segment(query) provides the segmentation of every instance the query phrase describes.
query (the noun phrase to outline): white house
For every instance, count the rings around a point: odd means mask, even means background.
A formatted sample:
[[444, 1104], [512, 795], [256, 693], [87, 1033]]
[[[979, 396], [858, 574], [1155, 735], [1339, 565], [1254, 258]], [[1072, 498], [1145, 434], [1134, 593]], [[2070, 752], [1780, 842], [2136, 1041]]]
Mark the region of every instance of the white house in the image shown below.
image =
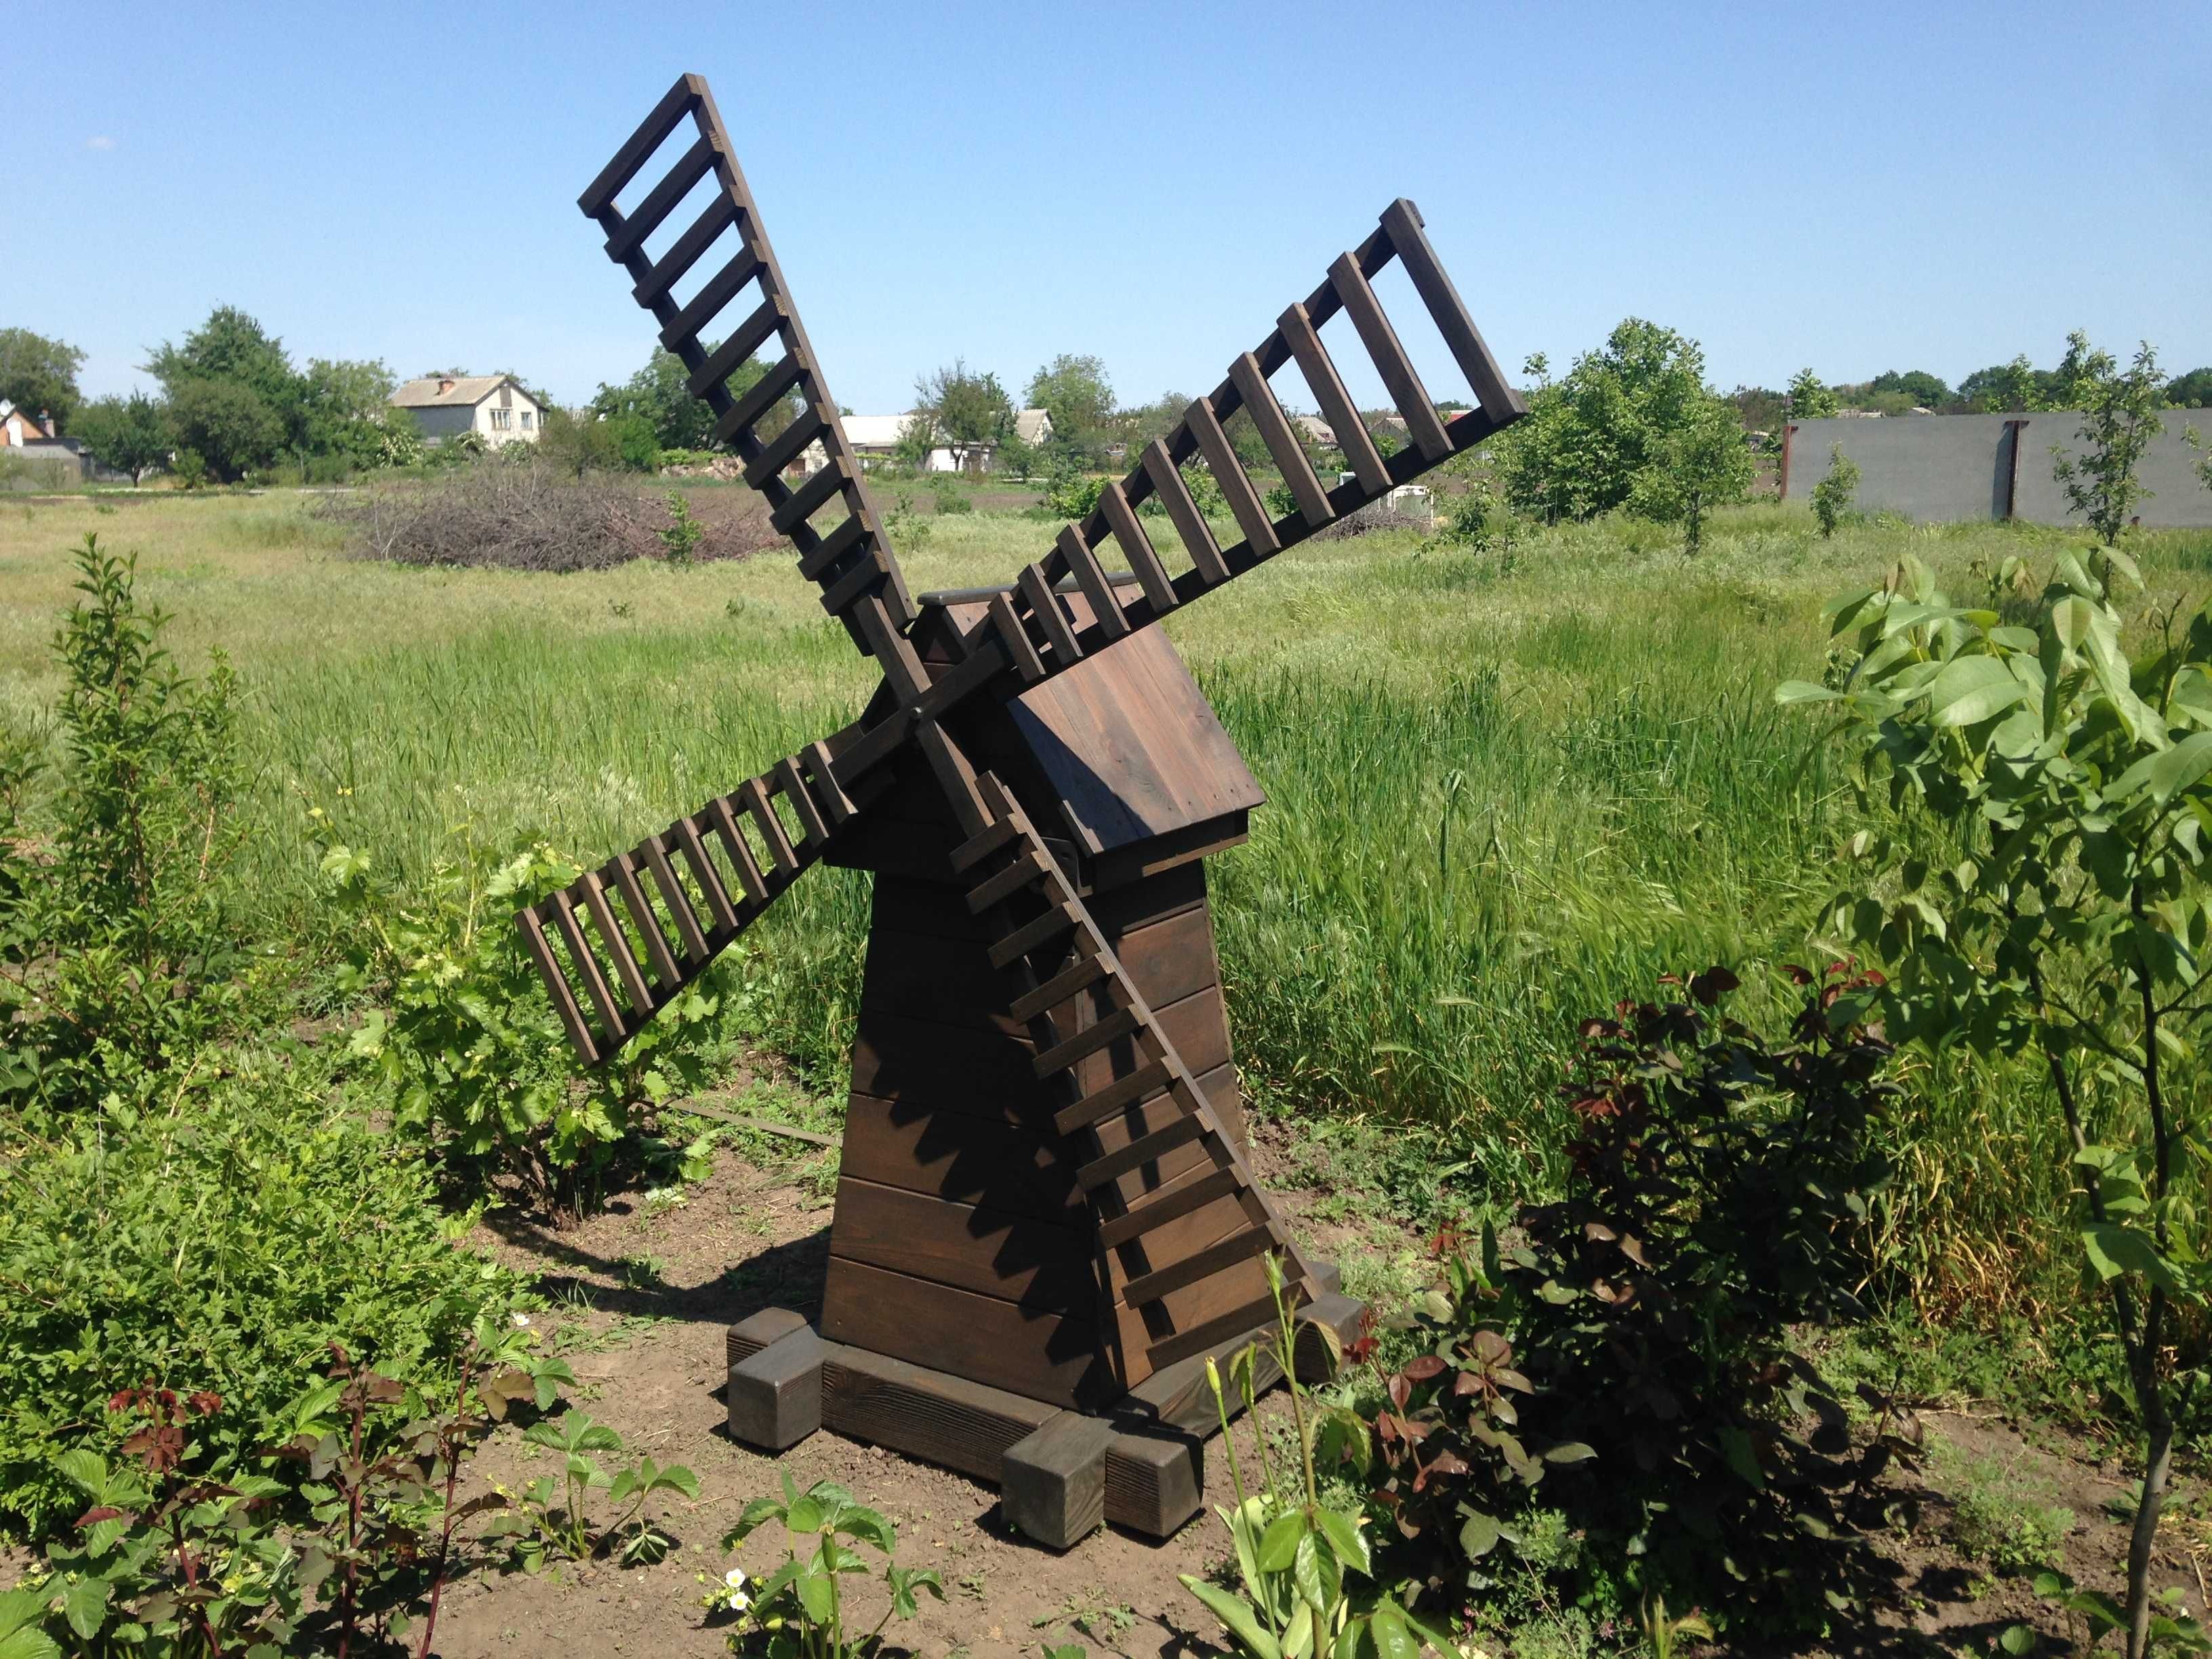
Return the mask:
[[[841, 421], [847, 438], [864, 465], [893, 457], [918, 415], [911, 411], [896, 415], [845, 415]], [[996, 459], [995, 445], [956, 445], [939, 442], [929, 448], [921, 465], [925, 471], [940, 473], [994, 470]], [[1024, 442], [1035, 447], [1050, 439], [1053, 430], [1048, 412], [1040, 408], [1017, 411], [1014, 433]], [[808, 473], [825, 463], [819, 444], [810, 446], [803, 459]]]
[[0, 447], [20, 447], [25, 445], [54, 439], [54, 427], [51, 416], [40, 420], [9, 400], [0, 398]]
[[544, 411], [511, 375], [461, 376], [443, 375], [412, 380], [400, 386], [389, 398], [390, 405], [408, 410], [420, 426], [426, 441], [433, 445], [473, 432], [492, 448], [516, 441], [537, 442], [542, 434]]

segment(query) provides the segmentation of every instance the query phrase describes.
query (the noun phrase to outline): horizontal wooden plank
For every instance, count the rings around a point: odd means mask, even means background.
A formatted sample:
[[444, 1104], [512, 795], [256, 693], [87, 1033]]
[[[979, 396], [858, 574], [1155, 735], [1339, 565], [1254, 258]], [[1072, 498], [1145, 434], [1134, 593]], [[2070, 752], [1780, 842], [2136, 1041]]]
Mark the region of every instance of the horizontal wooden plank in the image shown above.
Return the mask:
[[1016, 1212], [986, 1208], [849, 1176], [839, 1181], [830, 1244], [833, 1254], [896, 1273], [1038, 1309], [1065, 1313], [1089, 1310], [1097, 1304], [1097, 1276], [1087, 1231]]
[[[822, 1380], [823, 1425], [836, 1434], [896, 1449], [903, 1455], [944, 1466], [984, 1482], [998, 1483], [1003, 1452], [1064, 1408], [842, 1343], [832, 1346], [825, 1358]], [[1127, 1500], [1141, 1507], [1146, 1492], [1140, 1479]]]
[[1033, 1126], [921, 1109], [910, 1101], [890, 1102], [856, 1093], [848, 1099], [840, 1168], [842, 1175], [942, 1199], [1079, 1228], [1085, 1224], [1085, 1206], [1073, 1186], [1073, 1153], [1062, 1142], [1037, 1134]]
[[911, 1100], [933, 1110], [1001, 1119], [1044, 1121], [1049, 1118], [1048, 1098], [1030, 1067], [1033, 1050], [1025, 1040], [981, 1025], [963, 1025], [908, 1018], [864, 1003], [854, 1040], [851, 1086], [854, 1091], [887, 1099]]
[[1181, 1217], [1236, 1195], [1243, 1185], [1243, 1177], [1234, 1169], [1224, 1167], [1207, 1170], [1201, 1176], [1147, 1197], [1139, 1206], [1101, 1224], [1099, 1239], [1103, 1247], [1110, 1249], [1129, 1243]]
[[1118, 1392], [1090, 1315], [1067, 1317], [882, 1270], [832, 1253], [825, 1281], [822, 1326], [823, 1336], [1059, 1406], [1079, 1407], [1101, 1402]]
[[1135, 1011], [1124, 1007], [1115, 1011], [1036, 1056], [1033, 1066], [1037, 1077], [1048, 1078], [1073, 1067], [1086, 1057], [1111, 1044], [1133, 1038], [1142, 1029]]
[[597, 216], [607, 210], [635, 173], [682, 121], [697, 107], [703, 88], [695, 76], [681, 76], [579, 198], [579, 208], [588, 216]]
[[[1218, 987], [1210, 987], [1172, 1004], [1152, 1009], [1157, 1023], [1194, 1078], [1210, 1072], [1231, 1060], [1230, 1037]], [[1143, 1062], [1136, 1042], [1124, 1037], [1085, 1060], [1075, 1073], [1080, 1091], [1090, 1094]]]

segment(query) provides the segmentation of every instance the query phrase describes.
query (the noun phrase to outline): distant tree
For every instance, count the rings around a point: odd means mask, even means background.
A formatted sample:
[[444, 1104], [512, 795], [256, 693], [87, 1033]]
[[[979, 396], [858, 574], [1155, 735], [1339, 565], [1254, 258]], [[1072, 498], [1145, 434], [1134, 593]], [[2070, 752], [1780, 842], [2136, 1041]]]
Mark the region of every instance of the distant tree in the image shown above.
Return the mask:
[[2037, 371], [2024, 354], [2005, 363], [1975, 371], [1960, 381], [1958, 399], [1968, 408], [1985, 412], [2030, 412], [2055, 407], [2050, 400], [2051, 378], [2047, 372]]
[[1892, 370], [1877, 375], [1868, 384], [1870, 392], [1901, 393], [1907, 398], [1911, 405], [1936, 410], [1950, 402], [1953, 395], [1948, 386], [1938, 377], [1926, 371], [1917, 370], [1899, 372]]
[[614, 422], [586, 412], [582, 417], [554, 405], [544, 410], [538, 454], [547, 465], [578, 477], [594, 471], [617, 471], [624, 465], [621, 444]]
[[[1508, 501], [1516, 512], [1549, 522], [1587, 517], [1627, 504], [1636, 494], [1654, 509], [1686, 514], [1694, 503], [1699, 519], [1738, 465], [1749, 466], [1735, 409], [1704, 386], [1701, 348], [1674, 330], [1632, 317], [1615, 327], [1601, 349], [1581, 355], [1561, 380], [1540, 383], [1529, 398], [1529, 415], [1493, 440], [1494, 462]], [[1688, 459], [1710, 469], [1696, 491], [1672, 494], [1650, 472]], [[1715, 404], [1736, 435], [1732, 452], [1717, 440], [1724, 428], [1712, 416]]]
[[1024, 406], [1045, 409], [1051, 419], [1052, 433], [1049, 447], [1080, 453], [1086, 461], [1102, 457], [1116, 409], [1113, 391], [1103, 361], [1097, 356], [1061, 354], [1035, 373], [1026, 388]]
[[175, 384], [167, 403], [179, 445], [203, 458], [207, 472], [221, 482], [234, 482], [249, 470], [270, 465], [289, 447], [284, 422], [263, 398], [241, 382], [219, 380], [185, 380]]
[[1135, 450], [1155, 440], [1164, 440], [1182, 419], [1192, 401], [1188, 395], [1171, 390], [1146, 404], [1123, 410], [1117, 418], [1117, 428], [1126, 443]]
[[[589, 406], [595, 413], [611, 418], [635, 416], [649, 426], [659, 447], [672, 449], [703, 449], [714, 447], [713, 431], [718, 417], [709, 403], [690, 392], [690, 372], [678, 356], [665, 349], [656, 349], [643, 367], [620, 386], [600, 385]], [[756, 357], [739, 366], [726, 383], [732, 397], [740, 397], [764, 375], [767, 367]], [[782, 429], [783, 419], [764, 420], [759, 432], [763, 438], [772, 437]]]
[[82, 401], [76, 377], [85, 354], [67, 343], [20, 328], [0, 328], [0, 398], [9, 399], [32, 416], [50, 413], [59, 433], [72, 431], [71, 421]]
[[927, 431], [936, 441], [960, 447], [995, 447], [1013, 429], [1013, 407], [1010, 398], [994, 374], [971, 373], [962, 359], [916, 380], [913, 412], [927, 422]]
[[2165, 390], [2165, 398], [2168, 405], [2179, 408], [2199, 408], [2212, 407], [2212, 366], [2192, 370], [2169, 381]]
[[1678, 422], [1655, 435], [1649, 462], [1638, 474], [1626, 504], [1632, 512], [1659, 522], [1682, 524], [1688, 551], [1699, 550], [1706, 512], [1713, 506], [1741, 501], [1753, 479], [1755, 466], [1741, 422], [1731, 401], [1706, 392], [1691, 403]]
[[1862, 477], [1860, 467], [1844, 453], [1838, 443], [1831, 446], [1829, 473], [1812, 489], [1812, 506], [1823, 538], [1832, 537], [1844, 517], [1850, 509]]
[[1788, 416], [1788, 401], [1785, 394], [1768, 388], [1739, 386], [1729, 397], [1736, 408], [1742, 424], [1747, 431], [1775, 431], [1786, 422]]
[[140, 483], [149, 471], [165, 463], [175, 445], [175, 437], [165, 407], [141, 392], [133, 392], [128, 399], [110, 396], [84, 405], [75, 420], [75, 431], [97, 459], [107, 465], [131, 474], [134, 484]]
[[240, 386], [255, 393], [280, 419], [289, 420], [299, 412], [304, 387], [279, 339], [267, 333], [258, 321], [235, 307], [216, 307], [200, 327], [187, 333], [181, 343], [166, 343], [154, 349], [143, 368], [155, 377], [173, 397], [179, 386], [190, 381], [213, 381]]
[[1787, 397], [1790, 418], [1801, 421], [1833, 416], [1840, 413], [1841, 404], [1837, 394], [1819, 379], [1811, 368], [1806, 367], [1792, 376], [1789, 385]]
[[398, 413], [388, 404], [396, 381], [387, 365], [380, 361], [311, 359], [301, 380], [300, 445], [311, 454], [336, 456], [357, 467], [384, 465], [391, 451], [391, 416]]
[[2081, 514], [2107, 547], [2115, 544], [2140, 501], [2154, 493], [2142, 484], [2137, 471], [2142, 456], [2165, 428], [2157, 413], [2164, 397], [2153, 347], [2142, 342], [2127, 370], [2121, 371], [2110, 353], [2092, 348], [2082, 332], [2074, 333], [2061, 372], [2069, 402], [2083, 411], [2078, 433], [2081, 455], [2070, 460], [2058, 445], [2052, 446], [2054, 478], [2062, 485], [2073, 509]]

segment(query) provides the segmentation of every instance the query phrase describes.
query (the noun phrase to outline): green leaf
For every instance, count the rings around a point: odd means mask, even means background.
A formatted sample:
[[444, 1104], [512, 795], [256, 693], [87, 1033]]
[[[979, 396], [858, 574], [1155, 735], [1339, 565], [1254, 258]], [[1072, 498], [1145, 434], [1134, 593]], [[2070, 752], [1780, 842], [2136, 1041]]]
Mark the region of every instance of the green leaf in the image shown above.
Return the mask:
[[817, 1533], [823, 1529], [824, 1520], [823, 1506], [811, 1494], [802, 1498], [789, 1506], [785, 1519], [787, 1528], [793, 1533], [808, 1534]]
[[1471, 1559], [1480, 1559], [1496, 1546], [1504, 1534], [1502, 1527], [1495, 1518], [1485, 1513], [1473, 1511], [1464, 1521], [1459, 1533], [1459, 1540], [1462, 1550]]
[[1282, 1515], [1266, 1528], [1255, 1553], [1257, 1568], [1266, 1573], [1279, 1573], [1291, 1568], [1299, 1541], [1305, 1536], [1307, 1528], [1304, 1513], [1294, 1510]]
[[1261, 1626], [1252, 1605], [1218, 1587], [1191, 1575], [1178, 1575], [1186, 1589], [1205, 1604], [1255, 1659], [1284, 1659], [1275, 1641]]
[[2079, 596], [2070, 595], [2054, 605], [2050, 614], [2050, 624], [2059, 641], [2069, 648], [2078, 649], [2089, 636], [2094, 613], [2088, 601]]
[[69, 1585], [64, 1595], [64, 1614], [71, 1629], [80, 1638], [89, 1641], [98, 1632], [105, 1621], [112, 1587], [107, 1578], [88, 1577], [76, 1579]]
[[1928, 702], [1930, 720], [1939, 727], [1954, 727], [1976, 724], [2025, 699], [2026, 690], [2001, 659], [1986, 656], [1961, 657], [1947, 665], [1929, 687]]
[[828, 1574], [806, 1571], [797, 1577], [796, 1586], [801, 1602], [809, 1617], [819, 1623], [827, 1623], [834, 1615], [836, 1604], [834, 1585]]
[[1364, 1575], [1371, 1575], [1372, 1570], [1367, 1541], [1364, 1534], [1350, 1517], [1323, 1506], [1316, 1510], [1316, 1517], [1327, 1537], [1339, 1562]]
[[1777, 688], [1774, 696], [1777, 705], [1788, 706], [1804, 703], [1844, 701], [1844, 694], [1830, 688], [1800, 680], [1787, 680]]
[[2120, 1224], [2108, 1222], [2087, 1224], [2081, 1229], [2084, 1249], [2092, 1267], [2102, 1281], [2108, 1283], [2124, 1273], [2140, 1275], [2176, 1295], [2183, 1293], [2183, 1286], [2172, 1264], [2160, 1256], [2149, 1236], [2134, 1228]]
[[1545, 1462], [1559, 1465], [1572, 1465], [1589, 1460], [1596, 1455], [1595, 1449], [1585, 1443], [1573, 1442], [1553, 1446], [1541, 1454]]
[[2005, 1628], [1998, 1638], [1999, 1645], [2007, 1655], [2021, 1656], [2031, 1653], [2038, 1644], [2038, 1634], [2031, 1626], [2016, 1623]]

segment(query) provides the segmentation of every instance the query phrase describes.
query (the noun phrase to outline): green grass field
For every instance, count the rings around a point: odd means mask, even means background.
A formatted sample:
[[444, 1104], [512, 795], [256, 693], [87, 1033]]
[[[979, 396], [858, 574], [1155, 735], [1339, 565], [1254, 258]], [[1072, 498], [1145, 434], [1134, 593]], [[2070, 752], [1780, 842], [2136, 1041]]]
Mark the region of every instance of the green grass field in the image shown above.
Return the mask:
[[[1249, 843], [1213, 863], [1234, 1036], [1251, 1091], [1272, 1110], [1418, 1122], [1449, 1136], [1479, 1194], [1545, 1186], [1562, 1143], [1552, 1097], [1580, 1019], [1650, 988], [1660, 972], [1812, 957], [1841, 805], [1808, 720], [1772, 707], [1775, 683], [1820, 672], [1823, 601], [1911, 550], [1965, 591], [2007, 554], [2065, 544], [2058, 532], [1996, 526], [1862, 526], [1821, 542], [1808, 514], [1766, 504], [1725, 513], [1694, 558], [1667, 528], [1620, 520], [1543, 532], [1502, 560], [1423, 546], [1404, 532], [1301, 547], [1167, 624], [1268, 794]], [[319, 947], [303, 805], [311, 797], [386, 865], [420, 870], [461, 824], [494, 840], [542, 836], [592, 861], [853, 716], [874, 678], [785, 560], [558, 576], [402, 568], [351, 561], [307, 497], [277, 495], [10, 505], [0, 513], [0, 710], [33, 718], [54, 689], [45, 644], [70, 593], [69, 549], [88, 531], [138, 557], [142, 592], [175, 613], [170, 640], [188, 668], [225, 647], [246, 688], [254, 802], [242, 897], [263, 937]], [[2058, 1160], [2014, 1079], [1927, 1079], [1896, 1133], [1916, 1225], [1892, 1241], [1915, 1285], [1942, 1297], [2015, 1300], [2044, 1260], [2026, 1190], [2057, 1181]], [[864, 915], [862, 878], [823, 869], [807, 878], [757, 935], [773, 1039], [833, 1090], [857, 982]], [[1018, 514], [942, 517], [905, 560], [915, 591], [1004, 580], [1047, 546], [1052, 526]], [[2158, 596], [2201, 598], [2212, 535], [2148, 536], [2141, 554]], [[1773, 983], [1753, 972], [1749, 1007], [1775, 1007]]]

